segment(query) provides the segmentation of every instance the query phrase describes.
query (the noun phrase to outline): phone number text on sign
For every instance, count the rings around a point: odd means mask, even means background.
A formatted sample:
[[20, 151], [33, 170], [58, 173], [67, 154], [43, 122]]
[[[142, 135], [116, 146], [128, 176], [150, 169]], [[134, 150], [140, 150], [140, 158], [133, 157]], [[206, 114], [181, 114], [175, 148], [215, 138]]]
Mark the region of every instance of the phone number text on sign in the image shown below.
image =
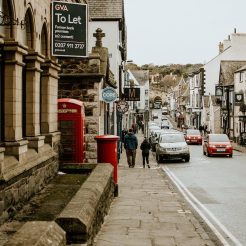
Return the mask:
[[85, 44], [71, 43], [67, 43], [55, 42], [55, 48], [63, 48], [67, 47], [68, 48], [83, 49], [85, 46]]

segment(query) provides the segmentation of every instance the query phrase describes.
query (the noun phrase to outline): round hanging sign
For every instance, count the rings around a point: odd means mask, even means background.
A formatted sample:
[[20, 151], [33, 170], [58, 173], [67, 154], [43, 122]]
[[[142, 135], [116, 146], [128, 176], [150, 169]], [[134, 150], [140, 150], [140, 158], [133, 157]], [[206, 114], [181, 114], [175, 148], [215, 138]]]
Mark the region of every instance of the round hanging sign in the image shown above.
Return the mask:
[[115, 89], [111, 87], [107, 87], [103, 89], [102, 92], [102, 97], [103, 101], [105, 101], [107, 103], [114, 102], [117, 98], [117, 93]]
[[117, 111], [121, 113], [123, 113], [127, 112], [129, 108], [129, 104], [125, 101], [123, 100], [121, 100], [117, 102], [116, 107]]

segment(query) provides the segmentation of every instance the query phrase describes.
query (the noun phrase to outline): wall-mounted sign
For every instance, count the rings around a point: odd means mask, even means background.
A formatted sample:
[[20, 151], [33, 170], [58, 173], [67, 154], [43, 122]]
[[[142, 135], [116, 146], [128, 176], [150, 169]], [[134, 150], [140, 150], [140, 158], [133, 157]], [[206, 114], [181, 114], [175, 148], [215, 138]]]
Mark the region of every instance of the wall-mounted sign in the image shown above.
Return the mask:
[[242, 93], [235, 93], [235, 103], [240, 103], [244, 102], [244, 94]]
[[117, 93], [115, 89], [111, 87], [107, 87], [103, 89], [102, 92], [102, 97], [103, 101], [105, 101], [107, 103], [114, 102], [117, 98]]
[[129, 108], [129, 104], [125, 101], [123, 100], [121, 100], [117, 102], [116, 107], [117, 111], [124, 114], [125, 113], [127, 112]]
[[58, 113], [78, 113], [78, 110], [76, 109], [58, 109]]
[[83, 57], [87, 56], [87, 28], [88, 24], [87, 15], [87, 5], [83, 4], [76, 3], [72, 3], [57, 1], [53, 1], [52, 4], [52, 56], [77, 57]]
[[124, 88], [124, 96], [126, 101], [140, 101], [140, 88], [131, 87], [129, 88]]
[[218, 86], [220, 85], [216, 86], [215, 87], [215, 96], [223, 96], [223, 86]]

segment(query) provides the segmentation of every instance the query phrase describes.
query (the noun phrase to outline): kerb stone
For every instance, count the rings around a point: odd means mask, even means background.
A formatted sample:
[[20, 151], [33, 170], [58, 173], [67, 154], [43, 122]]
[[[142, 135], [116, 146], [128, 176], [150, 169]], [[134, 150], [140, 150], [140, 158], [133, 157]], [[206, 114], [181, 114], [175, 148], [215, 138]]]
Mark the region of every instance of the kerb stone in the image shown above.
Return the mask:
[[65, 246], [66, 244], [66, 233], [54, 222], [35, 221], [33, 222], [28, 222], [23, 225], [14, 235], [9, 241], [4, 244], [4, 246], [38, 246], [46, 246], [50, 245], [55, 246]]

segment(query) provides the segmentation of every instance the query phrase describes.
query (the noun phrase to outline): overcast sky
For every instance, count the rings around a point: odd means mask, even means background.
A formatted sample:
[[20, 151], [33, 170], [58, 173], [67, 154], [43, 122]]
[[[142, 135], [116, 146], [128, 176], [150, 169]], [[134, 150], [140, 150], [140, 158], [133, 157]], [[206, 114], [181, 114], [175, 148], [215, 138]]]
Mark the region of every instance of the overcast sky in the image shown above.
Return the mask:
[[128, 60], [133, 60], [136, 64], [140, 65], [152, 63], [156, 65], [163, 65], [171, 63], [177, 63], [181, 64], [192, 63], [206, 63], [218, 54], [218, 44], [225, 39], [236, 29], [238, 33], [246, 33], [246, 0], [151, 0], [125, 0], [125, 14], [127, 29]]

